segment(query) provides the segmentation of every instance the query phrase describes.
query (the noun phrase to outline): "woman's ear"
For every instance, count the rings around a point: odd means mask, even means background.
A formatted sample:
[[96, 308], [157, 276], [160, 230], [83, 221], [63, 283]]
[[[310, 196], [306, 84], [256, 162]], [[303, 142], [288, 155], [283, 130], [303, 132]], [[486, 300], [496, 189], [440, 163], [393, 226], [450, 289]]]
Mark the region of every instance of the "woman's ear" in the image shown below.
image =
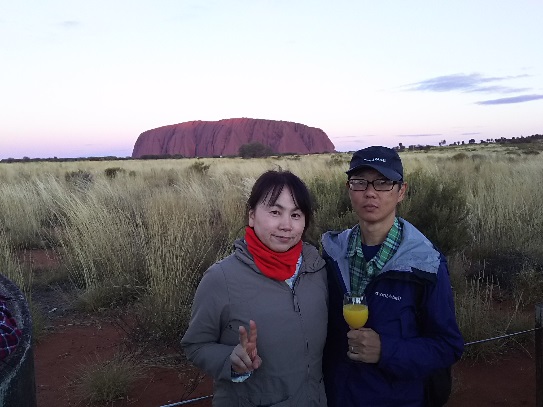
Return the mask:
[[248, 212], [248, 224], [250, 227], [254, 227], [254, 221], [255, 211], [254, 209], [250, 209]]

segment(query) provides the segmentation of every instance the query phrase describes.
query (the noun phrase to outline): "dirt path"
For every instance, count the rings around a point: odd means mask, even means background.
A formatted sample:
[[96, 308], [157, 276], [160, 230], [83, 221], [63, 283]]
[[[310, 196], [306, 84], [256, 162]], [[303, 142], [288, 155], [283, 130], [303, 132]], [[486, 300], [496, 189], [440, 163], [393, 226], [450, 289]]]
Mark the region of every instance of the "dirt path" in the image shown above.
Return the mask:
[[[54, 332], [49, 334], [35, 349], [36, 378], [38, 407], [81, 406], [70, 385], [79, 367], [89, 362], [112, 357], [122, 346], [124, 333], [109, 320], [92, 319], [78, 324], [59, 320]], [[504, 356], [499, 362], [473, 364], [463, 360], [453, 368], [454, 388], [448, 407], [481, 406], [535, 406], [535, 363], [531, 349], [527, 352], [517, 352]], [[191, 381], [198, 374], [184, 363], [174, 367], [147, 367], [146, 377], [135, 383], [126, 399], [117, 401], [109, 406], [116, 407], [127, 406], [150, 407], [158, 407], [211, 394], [211, 381], [206, 377], [190, 395]], [[189, 404], [194, 407], [211, 406], [210, 399]]]
[[[124, 349], [124, 332], [108, 318], [101, 320], [95, 317], [75, 324], [72, 318], [68, 320], [61, 319], [56, 322], [54, 331], [46, 336], [35, 348], [35, 366], [38, 407], [84, 406], [73, 385], [73, 381], [84, 366], [109, 359]], [[128, 396], [124, 399], [108, 405], [114, 407], [133, 406], [144, 407], [148, 406], [158, 407], [190, 398], [195, 398], [211, 394], [211, 381], [205, 377], [194, 391], [188, 394], [198, 373], [187, 364], [181, 363], [173, 367], [152, 366], [147, 359], [144, 367], [145, 377], [135, 383], [132, 387]], [[197, 407], [207, 405], [201, 402], [190, 404]]]
[[[38, 407], [55, 407], [84, 406], [74, 391], [73, 382], [81, 366], [101, 360], [106, 360], [127, 347], [126, 328], [110, 315], [81, 315], [70, 310], [70, 297], [58, 289], [37, 293], [34, 300], [41, 301], [42, 311], [48, 316], [48, 333], [34, 348]], [[453, 393], [447, 407], [484, 406], [535, 406], [535, 371], [533, 343], [526, 351], [519, 351], [502, 356], [497, 363], [474, 363], [462, 361], [453, 367]], [[192, 368], [178, 353], [173, 359], [166, 355], [167, 363], [161, 363], [159, 358], [152, 364], [147, 357], [143, 363], [145, 367], [145, 377], [134, 384], [126, 398], [106, 405], [110, 407], [159, 407], [212, 394], [211, 380]], [[39, 273], [55, 268], [59, 263], [53, 254], [35, 252], [21, 257], [24, 262], [31, 263], [34, 269]], [[190, 407], [211, 407], [210, 399], [186, 404]]]

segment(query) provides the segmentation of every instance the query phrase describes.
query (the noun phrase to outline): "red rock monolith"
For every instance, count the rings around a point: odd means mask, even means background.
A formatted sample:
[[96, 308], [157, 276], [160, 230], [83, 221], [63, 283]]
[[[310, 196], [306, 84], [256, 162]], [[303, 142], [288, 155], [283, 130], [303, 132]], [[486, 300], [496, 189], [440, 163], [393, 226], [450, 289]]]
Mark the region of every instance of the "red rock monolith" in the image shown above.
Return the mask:
[[205, 157], [238, 155], [240, 146], [257, 142], [269, 147], [275, 153], [293, 153], [300, 154], [333, 152], [335, 147], [323, 130], [292, 122], [244, 118], [235, 118], [216, 121], [194, 121], [164, 126], [141, 133], [136, 142], [132, 154], [132, 158], [139, 158], [143, 156], [180, 155], [187, 157]]

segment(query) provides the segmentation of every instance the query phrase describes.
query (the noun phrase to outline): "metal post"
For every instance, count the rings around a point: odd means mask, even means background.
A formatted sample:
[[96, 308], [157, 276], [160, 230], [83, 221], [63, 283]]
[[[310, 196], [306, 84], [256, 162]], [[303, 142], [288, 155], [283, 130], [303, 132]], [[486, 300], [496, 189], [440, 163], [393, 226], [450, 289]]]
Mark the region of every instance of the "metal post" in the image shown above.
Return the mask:
[[536, 305], [535, 328], [535, 342], [536, 376], [536, 407], [543, 407], [543, 328], [543, 303]]

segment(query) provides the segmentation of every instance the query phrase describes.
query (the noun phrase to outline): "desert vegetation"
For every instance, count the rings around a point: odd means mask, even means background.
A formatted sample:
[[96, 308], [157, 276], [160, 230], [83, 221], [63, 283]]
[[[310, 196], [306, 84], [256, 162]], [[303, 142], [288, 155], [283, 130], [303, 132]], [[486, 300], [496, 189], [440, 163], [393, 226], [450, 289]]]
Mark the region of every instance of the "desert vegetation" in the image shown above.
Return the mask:
[[[76, 308], [90, 312], [105, 309], [130, 311], [135, 322], [131, 334], [136, 341], [176, 344], [187, 325], [194, 291], [205, 269], [230, 252], [233, 240], [242, 234], [245, 223], [245, 200], [257, 176], [267, 169], [289, 169], [306, 181], [316, 202], [316, 221], [306, 238], [318, 246], [321, 232], [353, 226], [355, 221], [345, 188], [345, 173], [350, 157], [348, 152], [305, 156], [288, 156], [247, 159], [231, 158], [65, 162], [0, 163], [0, 264], [4, 273], [21, 287], [32, 304], [33, 289], [56, 286], [76, 293]], [[519, 145], [491, 145], [446, 147], [424, 151], [401, 152], [410, 193], [400, 207], [400, 214], [418, 227], [448, 256], [458, 319], [466, 343], [533, 327], [533, 305], [543, 297], [543, 213], [540, 209], [543, 193], [535, 181], [543, 177], [543, 157], [538, 150]], [[55, 251], [62, 261], [54, 276], [37, 278], [18, 261], [17, 252], [38, 248]], [[529, 335], [467, 347], [465, 357], [474, 359], [494, 357], [530, 339]], [[39, 310], [34, 306], [34, 321], [40, 321]], [[90, 394], [86, 389], [85, 399], [103, 396]], [[93, 383], [93, 377], [85, 377], [85, 383]]]

